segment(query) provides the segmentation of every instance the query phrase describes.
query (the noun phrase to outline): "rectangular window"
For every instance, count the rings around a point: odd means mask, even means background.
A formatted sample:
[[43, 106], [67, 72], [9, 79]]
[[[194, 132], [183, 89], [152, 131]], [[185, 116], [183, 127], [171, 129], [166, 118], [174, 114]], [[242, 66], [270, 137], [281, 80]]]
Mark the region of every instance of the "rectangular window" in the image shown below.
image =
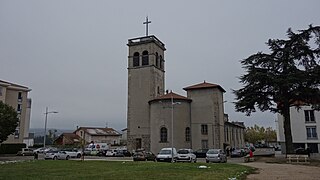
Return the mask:
[[201, 127], [201, 134], [206, 135], [208, 134], [208, 128], [207, 124], [202, 124]]
[[202, 139], [201, 144], [202, 149], [208, 149], [208, 140], [203, 140]]
[[314, 110], [306, 110], [304, 111], [305, 115], [305, 122], [315, 122]]
[[0, 96], [2, 96], [2, 89], [3, 89], [0, 85]]
[[22, 109], [22, 104], [18, 104], [17, 108], [17, 112], [20, 113], [21, 113]]
[[22, 100], [22, 92], [18, 92], [18, 102], [21, 102]]
[[307, 137], [307, 139], [318, 139], [316, 130], [316, 126], [308, 126], [310, 127], [306, 127]]

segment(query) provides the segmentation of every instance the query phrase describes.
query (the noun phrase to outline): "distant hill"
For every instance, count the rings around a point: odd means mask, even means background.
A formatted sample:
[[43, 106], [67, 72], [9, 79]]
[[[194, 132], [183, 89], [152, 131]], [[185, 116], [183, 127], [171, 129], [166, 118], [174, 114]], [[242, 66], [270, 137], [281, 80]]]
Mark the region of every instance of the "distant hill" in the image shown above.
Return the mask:
[[[34, 133], [34, 137], [43, 136], [44, 136], [44, 129], [38, 128], [30, 128], [29, 131], [29, 133]], [[56, 134], [55, 132], [56, 136], [62, 135], [60, 134], [64, 133], [71, 133], [75, 131], [73, 130], [67, 129], [47, 129], [47, 134], [49, 130], [53, 131], [56, 130], [57, 130]]]

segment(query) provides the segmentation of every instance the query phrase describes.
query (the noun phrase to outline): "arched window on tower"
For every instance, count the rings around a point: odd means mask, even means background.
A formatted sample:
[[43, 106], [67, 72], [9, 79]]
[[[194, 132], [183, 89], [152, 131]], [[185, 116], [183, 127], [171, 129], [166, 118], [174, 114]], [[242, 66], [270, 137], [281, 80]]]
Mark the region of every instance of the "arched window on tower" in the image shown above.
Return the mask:
[[189, 142], [191, 137], [190, 128], [191, 127], [187, 127], [185, 130], [185, 141]]
[[139, 62], [140, 56], [139, 52], [135, 52], [133, 56], [133, 67], [139, 66], [141, 64]]
[[142, 65], [149, 65], [149, 58], [148, 51], [143, 51], [142, 56]]
[[163, 127], [160, 129], [160, 142], [167, 142], [167, 128]]
[[160, 57], [160, 69], [163, 69], [163, 59], [161, 54]]
[[156, 67], [159, 67], [159, 57], [157, 51], [155, 56], [156, 58], [155, 62], [156, 60], [155, 64], [156, 62]]

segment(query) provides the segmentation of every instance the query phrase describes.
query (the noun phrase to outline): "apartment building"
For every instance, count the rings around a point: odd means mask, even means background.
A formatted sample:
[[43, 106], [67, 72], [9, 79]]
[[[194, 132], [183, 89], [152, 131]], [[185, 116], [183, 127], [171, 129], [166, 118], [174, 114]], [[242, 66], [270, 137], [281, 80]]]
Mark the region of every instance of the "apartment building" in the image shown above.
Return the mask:
[[[310, 106], [302, 106], [301, 109], [296, 109], [295, 107], [291, 107], [290, 110], [291, 129], [293, 141], [293, 145], [295, 149], [298, 148], [309, 148], [312, 154], [319, 153], [320, 145], [320, 141], [318, 133], [316, 133], [320, 131], [320, 111], [313, 110]], [[285, 140], [283, 122], [284, 119], [282, 115], [278, 114], [278, 120], [277, 139], [278, 143], [280, 143], [283, 154], [285, 151]]]
[[9, 82], [4, 81], [0, 79], [0, 101], [1, 101], [15, 108], [18, 114], [19, 122], [14, 133], [8, 137], [8, 139], [2, 143], [24, 143], [24, 139], [28, 139], [29, 133], [30, 122], [31, 106], [31, 99], [28, 99], [28, 93], [32, 90], [27, 87]]

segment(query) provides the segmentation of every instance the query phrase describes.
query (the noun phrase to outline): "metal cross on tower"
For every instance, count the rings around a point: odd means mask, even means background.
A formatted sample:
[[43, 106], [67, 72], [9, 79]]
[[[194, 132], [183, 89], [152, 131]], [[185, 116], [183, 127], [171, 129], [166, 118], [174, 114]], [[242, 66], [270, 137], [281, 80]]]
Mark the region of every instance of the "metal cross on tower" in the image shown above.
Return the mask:
[[142, 23], [145, 24], [146, 24], [146, 36], [148, 36], [148, 24], [152, 22], [150, 21], [148, 21], [148, 15], [146, 18], [146, 21]]

